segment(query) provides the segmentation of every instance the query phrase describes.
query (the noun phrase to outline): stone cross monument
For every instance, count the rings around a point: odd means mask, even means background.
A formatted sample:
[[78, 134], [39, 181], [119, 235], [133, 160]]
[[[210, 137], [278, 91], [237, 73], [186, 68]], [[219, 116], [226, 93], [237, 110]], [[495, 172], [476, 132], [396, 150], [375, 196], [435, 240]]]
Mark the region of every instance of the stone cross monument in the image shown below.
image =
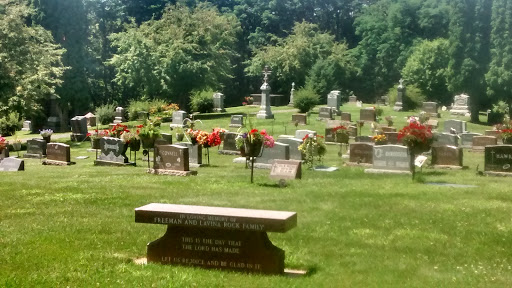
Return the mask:
[[274, 116], [271, 111], [270, 102], [270, 92], [271, 88], [269, 84], [267, 83], [268, 79], [268, 75], [270, 75], [272, 71], [269, 71], [268, 66], [265, 66], [264, 70], [263, 71], [264, 78], [264, 82], [260, 88], [262, 91], [261, 100], [260, 111], [257, 113], [256, 118], [259, 119], [274, 119]]

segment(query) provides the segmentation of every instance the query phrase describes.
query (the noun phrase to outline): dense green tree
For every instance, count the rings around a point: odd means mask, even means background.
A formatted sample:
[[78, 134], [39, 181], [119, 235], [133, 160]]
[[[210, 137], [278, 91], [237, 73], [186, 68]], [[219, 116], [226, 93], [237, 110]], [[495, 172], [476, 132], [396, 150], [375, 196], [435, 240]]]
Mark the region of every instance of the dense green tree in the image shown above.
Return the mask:
[[188, 103], [189, 94], [193, 90], [203, 90], [207, 88], [220, 89], [232, 77], [233, 65], [232, 61], [236, 54], [234, 50], [237, 34], [240, 28], [239, 23], [233, 15], [221, 15], [215, 8], [210, 5], [203, 3], [192, 9], [181, 5], [169, 6], [160, 20], [149, 20], [138, 27], [133, 25], [124, 32], [113, 34], [110, 39], [118, 49], [117, 54], [108, 62], [116, 68], [116, 76], [115, 81], [126, 91], [131, 91], [133, 98], [159, 98], [184, 104]]
[[491, 98], [494, 104], [501, 100], [506, 101], [509, 105], [512, 104], [512, 17], [512, 1], [506, 0], [493, 0], [492, 17], [491, 23], [492, 27], [491, 38], [491, 60], [488, 71], [486, 75], [487, 87], [488, 94]]
[[408, 59], [402, 71], [402, 75], [406, 82], [419, 88], [429, 101], [435, 101], [445, 105], [449, 105], [453, 99], [448, 92], [446, 78], [446, 72], [449, 60], [448, 50], [449, 44], [448, 39], [437, 39], [432, 41], [426, 40], [415, 46], [411, 55]]
[[11, 112], [16, 112], [22, 117], [33, 120], [33, 124], [37, 127], [41, 127], [41, 120], [45, 119], [44, 110], [45, 100], [55, 93], [55, 88], [62, 83], [61, 77], [65, 69], [61, 61], [64, 51], [54, 41], [50, 32], [37, 25], [30, 26], [26, 24], [31, 12], [24, 4], [17, 4], [21, 1], [1, 0], [0, 5], [0, 117], [6, 116]]
[[42, 26], [51, 31], [55, 41], [68, 51], [62, 58], [64, 65], [71, 67], [63, 74], [63, 85], [57, 88], [56, 93], [60, 96], [59, 105], [62, 110], [61, 126], [66, 127], [70, 118], [76, 115], [84, 115], [91, 107], [88, 80], [86, 71], [88, 59], [86, 50], [87, 44], [88, 27], [87, 16], [82, 0], [32, 0], [32, 5], [36, 10], [36, 14], [33, 18], [34, 22]]
[[450, 22], [450, 47], [449, 51], [450, 59], [447, 74], [447, 78], [449, 91], [453, 94], [465, 92], [470, 95], [471, 115], [471, 120], [477, 123], [480, 109], [487, 104], [485, 77], [488, 67], [490, 59], [490, 40], [491, 28], [490, 21], [492, 0], [454, 0], [452, 3], [452, 12]]

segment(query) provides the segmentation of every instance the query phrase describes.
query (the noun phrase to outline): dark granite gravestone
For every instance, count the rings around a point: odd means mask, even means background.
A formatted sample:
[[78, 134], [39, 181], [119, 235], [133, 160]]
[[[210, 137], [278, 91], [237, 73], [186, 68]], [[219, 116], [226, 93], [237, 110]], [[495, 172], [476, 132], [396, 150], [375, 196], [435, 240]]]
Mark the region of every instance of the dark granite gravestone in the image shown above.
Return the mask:
[[463, 148], [452, 146], [433, 146], [432, 149], [432, 165], [437, 166], [444, 167], [442, 166], [449, 167], [463, 167]]
[[334, 119], [333, 116], [333, 110], [329, 107], [320, 107], [319, 110], [319, 118], [322, 119]]
[[70, 150], [70, 146], [62, 143], [48, 143], [47, 146], [47, 160], [42, 164], [59, 165], [69, 165], [73, 163], [71, 163]]
[[172, 124], [169, 125], [172, 127], [183, 127], [185, 126], [183, 122], [185, 119], [189, 117], [188, 113], [180, 110], [181, 111], [174, 111], [172, 115]]
[[179, 143], [175, 144], [181, 146], [186, 147], [188, 148], [189, 162], [193, 166], [198, 166], [202, 165], [202, 145], [193, 144], [188, 142], [181, 142]]
[[84, 116], [75, 116], [71, 120], [70, 119], [72, 132], [71, 137], [71, 141], [75, 141], [79, 142], [84, 141], [87, 137], [88, 130], [87, 129], [87, 118]]
[[218, 113], [222, 113], [226, 112], [226, 111], [224, 107], [224, 95], [221, 93], [217, 93], [213, 94], [213, 101], [214, 107], [213, 111]]
[[229, 127], [244, 127], [244, 115], [232, 115], [231, 117], [231, 121]]
[[270, 148], [263, 147], [262, 152], [260, 157], [256, 157], [255, 162], [255, 167], [258, 168], [270, 169], [275, 159], [290, 160], [290, 145], [286, 144], [275, 142], [274, 147]]
[[24, 171], [24, 160], [16, 158], [12, 158], [10, 157], [3, 159], [0, 163], [0, 171], [5, 172], [9, 172]]
[[450, 133], [453, 131], [454, 131], [458, 134], [464, 133], [467, 132], [466, 125], [466, 121], [457, 120], [451, 119], [444, 121], [444, 132], [446, 133]]
[[154, 164], [153, 168], [148, 171], [149, 173], [158, 174], [172, 175], [177, 176], [182, 176], [197, 175], [197, 171], [189, 171], [189, 148], [178, 145], [159, 145], [155, 146], [154, 157]]
[[294, 138], [279, 138], [278, 137], [277, 142], [290, 145], [289, 146], [289, 159], [292, 160], [303, 160], [303, 156], [300, 150], [298, 150], [299, 145], [300, 145], [304, 142], [300, 139]]
[[99, 156], [97, 160], [95, 161], [95, 165], [123, 166], [128, 165], [134, 165], [134, 163], [130, 163], [126, 155], [126, 151], [129, 146], [120, 139], [109, 137], [102, 137], [100, 140], [100, 147], [101, 151]]
[[368, 136], [364, 135], [365, 136], [356, 136], [355, 138], [355, 142], [372, 143], [373, 143], [372, 136]]
[[7, 146], [0, 151], [0, 161], [2, 161], [4, 159], [9, 157], [10, 156], [8, 144], [7, 145]]
[[147, 263], [155, 263], [181, 265], [256, 273], [273, 274], [284, 274], [284, 251], [273, 245], [267, 236], [267, 232], [285, 232], [295, 227], [297, 223], [297, 214], [293, 212], [243, 209], [153, 203], [135, 209], [135, 223], [162, 224], [167, 225], [167, 231], [163, 237], [147, 244]]
[[305, 114], [292, 114], [292, 123], [298, 123], [300, 125], [307, 125], [307, 115]]
[[34, 139], [27, 140], [27, 153], [25, 153], [23, 157], [28, 158], [40, 158], [47, 155], [46, 154], [47, 143], [44, 139], [32, 138]]
[[372, 122], [376, 121], [376, 118], [375, 109], [371, 108], [367, 108], [363, 109], [360, 109], [360, 120], [364, 121], [368, 121]]
[[349, 112], [341, 112], [341, 119], [342, 121], [346, 121], [351, 122], [351, 113]]
[[471, 139], [473, 140], [472, 145], [472, 151], [475, 152], [482, 152], [485, 150], [485, 146], [496, 145], [498, 145], [498, 140], [496, 137], [492, 136], [475, 136]]
[[439, 117], [438, 109], [437, 104], [436, 102], [423, 102], [422, 109], [422, 111], [426, 113], [429, 117]]
[[301, 161], [297, 160], [284, 160], [276, 159], [272, 165], [270, 173], [270, 178], [273, 179], [301, 179]]
[[404, 172], [411, 172], [410, 159], [410, 155], [407, 147], [403, 146], [393, 145], [380, 145], [378, 146], [374, 146], [373, 160], [373, 170], [368, 172], [376, 172], [374, 170], [383, 170], [391, 172], [393, 171]]
[[373, 147], [375, 146], [370, 143], [351, 143], [350, 146], [349, 161], [350, 163], [361, 164], [373, 164]]
[[239, 155], [241, 150], [236, 147], [236, 138], [240, 135], [239, 133], [229, 132], [225, 132], [224, 134], [222, 150], [219, 150], [219, 154], [230, 155]]
[[316, 136], [317, 134], [317, 132], [312, 130], [296, 130], [295, 137], [296, 138], [301, 140], [307, 135], [312, 134]]
[[348, 128], [349, 136], [352, 137], [356, 137], [358, 134], [358, 130], [356, 129], [359, 129], [355, 126], [349, 126]]
[[331, 108], [332, 109], [334, 114], [336, 115], [340, 115], [341, 111], [340, 112], [341, 100], [341, 96], [340, 91], [336, 90], [334, 90], [330, 92], [327, 97], [327, 107]]
[[448, 133], [436, 133], [434, 139], [433, 146], [443, 146], [445, 145], [458, 147], [459, 145], [459, 137], [456, 135]]
[[504, 173], [504, 175], [512, 176], [512, 145], [497, 145], [493, 146], [485, 146], [485, 172], [489, 174], [499, 174]]
[[328, 142], [332, 142], [348, 144], [349, 138], [348, 132], [344, 135], [340, 135], [336, 140], [336, 134], [337, 133], [333, 132], [333, 128], [325, 128], [325, 141]]
[[172, 134], [166, 133], [161, 133], [161, 136], [157, 139], [155, 141], [155, 145], [171, 145], [173, 143], [172, 138]]
[[478, 133], [464, 133], [460, 134], [460, 145], [458, 146], [465, 148], [471, 148], [473, 145], [473, 137], [478, 136], [482, 136], [482, 134]]
[[384, 132], [384, 134], [386, 137], [387, 144], [395, 145], [400, 144], [401, 144], [398, 140], [398, 132]]
[[382, 126], [381, 128], [383, 132], [397, 132], [395, 127]]

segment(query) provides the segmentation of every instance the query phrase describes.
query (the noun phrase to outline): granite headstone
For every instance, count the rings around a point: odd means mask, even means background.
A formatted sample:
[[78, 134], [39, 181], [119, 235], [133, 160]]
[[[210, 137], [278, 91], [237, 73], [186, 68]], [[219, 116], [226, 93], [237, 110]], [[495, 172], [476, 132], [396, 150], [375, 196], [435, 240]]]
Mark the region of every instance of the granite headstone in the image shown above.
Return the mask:
[[463, 167], [463, 148], [452, 146], [444, 145], [446, 146], [432, 146], [432, 165], [437, 166], [444, 166]]

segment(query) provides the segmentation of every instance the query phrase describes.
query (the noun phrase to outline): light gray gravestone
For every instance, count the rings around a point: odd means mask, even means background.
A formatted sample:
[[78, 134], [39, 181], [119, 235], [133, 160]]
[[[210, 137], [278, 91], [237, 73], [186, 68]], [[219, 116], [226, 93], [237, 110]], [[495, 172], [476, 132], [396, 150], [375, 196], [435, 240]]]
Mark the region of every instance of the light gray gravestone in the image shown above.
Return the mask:
[[32, 131], [32, 126], [31, 121], [25, 121], [24, 120], [23, 125], [22, 131]]
[[292, 82], [292, 87], [290, 93], [290, 100], [288, 106], [289, 106], [293, 107], [294, 105], [294, 94], [295, 88], [294, 90], [295, 84], [296, 83]]
[[341, 105], [341, 92], [337, 90], [334, 90], [330, 92], [327, 97], [327, 107], [331, 108], [336, 115], [341, 115], [340, 107]]
[[87, 126], [92, 127], [97, 126], [97, 117], [93, 114], [90, 112], [85, 115], [84, 115], [87, 119]]
[[115, 115], [114, 124], [116, 124], [121, 123], [126, 121], [125, 116], [124, 118], [125, 113], [125, 109], [122, 107], [116, 107], [115, 111]]
[[244, 127], [244, 115], [232, 115], [231, 117], [231, 121], [229, 127]]
[[444, 121], [444, 132], [447, 133], [454, 133], [458, 134], [465, 133], [467, 132], [466, 125], [466, 121], [451, 119]]
[[276, 159], [271, 167], [270, 176], [271, 179], [279, 179], [277, 180], [286, 179], [301, 179], [301, 161], [295, 160], [284, 160]]
[[170, 127], [174, 128], [175, 127], [183, 127], [185, 126], [183, 122], [185, 119], [189, 117], [188, 113], [184, 111], [180, 110], [178, 111], [174, 111], [172, 115], [172, 122], [170, 125]]
[[24, 160], [16, 158], [9, 157], [4, 159], [0, 162], [0, 171], [3, 172], [11, 172], [24, 171]]
[[410, 155], [407, 147], [403, 146], [395, 145], [380, 145], [378, 146], [374, 146], [373, 155], [373, 169], [368, 169], [364, 172], [389, 172], [391, 173], [396, 172], [401, 173], [399, 172], [411, 173], [410, 159]]
[[188, 142], [182, 142], [176, 144], [188, 148], [189, 162], [190, 166], [201, 166], [202, 164], [202, 145], [193, 144]]
[[470, 103], [470, 96], [465, 94], [462, 94], [454, 96], [454, 102], [450, 111], [451, 114], [464, 115], [470, 113], [469, 107]]
[[463, 133], [461, 134], [460, 135], [460, 147], [467, 148], [472, 148], [473, 144], [473, 137], [478, 136], [482, 136], [482, 134], [478, 133]]
[[349, 96], [349, 102], [350, 104], [354, 104], [355, 105], [357, 101], [357, 97], [353, 95], [351, 96]]
[[326, 119], [330, 119], [330, 120], [334, 119], [333, 116], [333, 110], [331, 108], [327, 107], [320, 107], [319, 110], [319, 119], [323, 119], [322, 120]]
[[270, 92], [271, 88], [269, 84], [267, 83], [268, 79], [268, 75], [272, 72], [268, 70], [268, 66], [265, 66], [263, 73], [264, 77], [264, 82], [260, 88], [262, 92], [261, 95], [261, 100], [260, 111], [257, 113], [256, 118], [259, 119], [274, 119], [274, 116], [271, 111], [270, 100]]
[[301, 140], [307, 135], [312, 134], [316, 136], [317, 134], [317, 132], [312, 130], [296, 130], [295, 137], [296, 138]]
[[222, 113], [226, 112], [225, 108], [224, 107], [224, 100], [225, 96], [221, 93], [215, 93], [213, 96], [214, 107], [213, 111], [215, 112]]
[[463, 148], [452, 146], [445, 145], [445, 146], [437, 146], [432, 147], [432, 165], [440, 168], [444, 167], [457, 168], [462, 168], [463, 164]]
[[456, 135], [448, 133], [436, 133], [434, 139], [433, 146], [445, 146], [445, 145], [458, 147], [459, 145], [459, 137]]
[[299, 145], [300, 145], [304, 142], [300, 139], [294, 138], [279, 138], [278, 137], [277, 142], [289, 145], [289, 159], [294, 160], [303, 160], [303, 156], [300, 150], [298, 150]]
[[255, 162], [255, 168], [270, 169], [275, 159], [290, 160], [290, 145], [286, 144], [275, 142], [274, 147], [270, 148], [262, 148], [262, 152], [260, 157], [256, 157]]
[[423, 102], [422, 105], [422, 111], [424, 111], [430, 117], [439, 117], [437, 102]]

